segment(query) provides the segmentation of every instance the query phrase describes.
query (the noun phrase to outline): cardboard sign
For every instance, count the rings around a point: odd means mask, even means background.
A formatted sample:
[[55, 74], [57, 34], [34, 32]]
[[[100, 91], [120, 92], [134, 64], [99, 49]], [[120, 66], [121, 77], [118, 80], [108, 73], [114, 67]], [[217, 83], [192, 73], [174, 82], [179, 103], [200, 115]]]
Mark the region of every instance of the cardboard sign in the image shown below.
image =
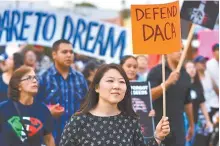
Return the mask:
[[219, 2], [217, 1], [184, 1], [181, 11], [181, 18], [191, 21], [196, 24], [212, 29], [214, 28], [219, 11]]
[[132, 103], [132, 104], [134, 111], [138, 114], [140, 118], [140, 122], [142, 133], [144, 136], [145, 137], [153, 137], [154, 133], [154, 120], [153, 118], [148, 116], [150, 111], [151, 111], [152, 107], [151, 93], [150, 86], [151, 85], [146, 82], [132, 82], [130, 83], [131, 87]]
[[147, 5], [131, 5], [132, 29], [133, 51], [134, 54], [168, 54], [170, 53], [179, 51], [181, 47], [181, 42], [180, 23], [179, 2], [178, 1], [174, 2], [165, 4]]
[[200, 55], [210, 58], [214, 57], [213, 56], [212, 48], [214, 44], [219, 43], [219, 31], [215, 30], [217, 31], [202, 31], [198, 32], [198, 39], [200, 43], [199, 47], [198, 48], [198, 55]]

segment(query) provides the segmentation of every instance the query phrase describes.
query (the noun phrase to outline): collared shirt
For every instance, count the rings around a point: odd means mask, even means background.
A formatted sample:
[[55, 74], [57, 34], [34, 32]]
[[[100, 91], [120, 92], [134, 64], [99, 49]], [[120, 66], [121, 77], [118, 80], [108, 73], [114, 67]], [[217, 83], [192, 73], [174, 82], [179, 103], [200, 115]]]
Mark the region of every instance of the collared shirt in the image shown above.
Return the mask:
[[80, 105], [81, 102], [86, 94], [88, 89], [86, 81], [83, 75], [80, 73], [70, 68], [68, 77], [65, 80], [62, 76], [57, 70], [53, 64], [40, 78], [40, 85], [38, 94], [36, 98], [37, 101], [39, 101], [43, 102], [47, 104], [55, 104], [59, 103], [61, 106], [65, 108], [65, 113], [59, 118], [55, 120], [55, 130], [54, 135], [56, 139], [56, 143], [58, 143], [62, 132], [66, 123], [75, 112], [79, 109]]
[[[184, 123], [183, 119], [184, 105], [190, 103], [191, 103], [191, 98], [190, 93], [191, 83], [190, 78], [187, 72], [182, 68], [180, 72], [180, 77], [178, 81], [177, 81], [175, 85], [171, 85], [166, 91], [166, 111], [167, 115], [169, 118], [171, 129], [171, 135], [173, 131], [174, 136], [175, 134], [176, 141], [179, 141], [179, 143], [184, 144]], [[153, 88], [159, 86], [162, 82], [162, 65], [160, 64], [153, 68], [152, 69], [149, 73], [148, 78], [148, 82], [149, 80], [151, 84], [151, 88]], [[163, 100], [162, 96], [154, 101], [153, 102], [153, 106], [156, 112], [155, 120], [156, 124], [159, 122], [163, 114]], [[166, 78], [167, 80], [169, 76], [172, 71], [166, 63], [165, 72]]]

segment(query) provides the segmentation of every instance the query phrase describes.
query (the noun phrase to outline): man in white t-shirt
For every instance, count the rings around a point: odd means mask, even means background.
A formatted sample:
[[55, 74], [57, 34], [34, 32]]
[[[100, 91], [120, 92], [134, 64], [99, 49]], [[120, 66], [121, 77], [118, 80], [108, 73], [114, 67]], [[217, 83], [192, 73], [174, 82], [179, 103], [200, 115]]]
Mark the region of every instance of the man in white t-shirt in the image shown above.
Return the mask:
[[219, 88], [219, 44], [215, 44], [212, 48], [213, 54], [213, 58], [208, 61], [206, 65], [207, 67], [207, 71], [210, 75], [212, 79], [215, 83], [218, 88]]
[[[213, 80], [211, 78], [209, 74], [206, 70], [206, 63], [207, 59], [205, 57], [201, 56], [197, 56], [194, 60], [199, 77], [203, 87], [204, 92], [204, 96], [206, 100], [205, 104], [209, 112], [210, 113], [214, 114], [219, 108], [219, 104], [218, 106], [219, 100], [218, 93], [215, 89], [215, 85]], [[210, 116], [212, 116], [211, 114]]]

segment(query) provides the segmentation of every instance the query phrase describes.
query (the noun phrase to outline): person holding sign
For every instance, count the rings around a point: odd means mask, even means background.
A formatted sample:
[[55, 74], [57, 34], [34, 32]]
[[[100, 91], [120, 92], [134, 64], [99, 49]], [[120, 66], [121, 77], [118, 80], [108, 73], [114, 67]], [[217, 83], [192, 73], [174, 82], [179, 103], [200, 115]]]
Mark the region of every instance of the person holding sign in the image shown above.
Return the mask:
[[[164, 142], [166, 146], [184, 146], [185, 142], [184, 121], [183, 116], [184, 108], [189, 118], [189, 124], [190, 124], [186, 140], [190, 140], [192, 138], [194, 131], [194, 122], [192, 108], [191, 98], [190, 93], [190, 89], [191, 85], [190, 78], [188, 74], [183, 67], [178, 73], [176, 70], [176, 68], [179, 62], [181, 54], [181, 52], [175, 52], [170, 54], [169, 54], [165, 57], [167, 57], [167, 62], [165, 66], [166, 81], [165, 82], [167, 100], [166, 105], [167, 103], [167, 115], [170, 119], [171, 131], [170, 135], [166, 138]], [[163, 92], [162, 85], [162, 65], [160, 64], [153, 68], [152, 69], [149, 74], [148, 77], [147, 81], [150, 81], [152, 89], [152, 97], [154, 101], [153, 104], [154, 108], [156, 112], [155, 121], [155, 123], [158, 123], [160, 118], [163, 114], [162, 109], [163, 105], [162, 96]]]
[[155, 133], [155, 137], [150, 140], [145, 144], [138, 121], [138, 118], [132, 108], [131, 101], [131, 88], [126, 74], [120, 65], [114, 64], [105, 64], [98, 69], [90, 86], [90, 88], [85, 100], [80, 109], [79, 112], [72, 116], [71, 120], [67, 123], [61, 137], [60, 146], [65, 146], [88, 145], [92, 146], [101, 145], [109, 146], [118, 145], [126, 146], [124, 145], [143, 146], [158, 146], [164, 138], [170, 131], [169, 123], [167, 117], [163, 117], [157, 125]]

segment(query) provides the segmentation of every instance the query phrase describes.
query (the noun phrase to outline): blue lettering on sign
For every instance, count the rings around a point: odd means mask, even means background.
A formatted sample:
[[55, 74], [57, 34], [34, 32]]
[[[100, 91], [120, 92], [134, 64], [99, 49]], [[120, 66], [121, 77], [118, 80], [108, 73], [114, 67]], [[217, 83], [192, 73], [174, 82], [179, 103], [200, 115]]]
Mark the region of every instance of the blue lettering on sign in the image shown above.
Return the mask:
[[47, 14], [42, 12], [36, 12], [36, 14], [35, 14], [37, 17], [36, 30], [35, 29], [34, 41], [37, 41], [38, 39], [40, 27], [42, 23], [42, 18], [46, 16], [47, 16]]
[[[107, 49], [110, 49], [110, 57], [114, 58], [117, 52], [120, 51], [120, 57], [124, 56], [124, 52], [126, 45], [126, 31], [124, 30], [120, 32], [117, 36], [115, 34], [117, 30], [113, 27], [108, 27], [104, 24], [94, 21], [87, 21], [82, 18], [76, 18], [75, 24], [74, 19], [70, 16], [66, 15], [63, 19], [63, 26], [58, 26], [62, 29], [61, 31], [60, 38], [71, 40], [74, 48], [79, 46], [80, 50], [91, 53], [99, 52], [98, 56], [105, 56], [108, 51]], [[32, 38], [32, 36], [26, 36], [28, 29], [36, 29], [33, 31], [33, 41], [37, 42], [40, 38], [45, 41], [49, 41], [54, 40], [56, 33], [57, 27], [57, 18], [55, 14], [49, 14], [44, 12], [24, 11], [15, 10], [11, 11], [6, 9], [3, 13], [0, 13], [0, 43], [5, 35], [6, 42], [12, 41], [14, 37], [17, 41], [26, 41], [29, 39], [28, 37]], [[35, 17], [36, 22], [31, 22], [31, 17]], [[37, 27], [31, 27], [30, 28], [31, 24]], [[99, 51], [94, 50], [99, 48]]]
[[[62, 38], [65, 39], [70, 40], [71, 39], [73, 34], [72, 35], [74, 27], [74, 22], [73, 24], [72, 20], [70, 16], [66, 16], [64, 20], [64, 24], [62, 32]], [[65, 36], [68, 26], [70, 26], [70, 30], [69, 32], [68, 30], [69, 34], [67, 38], [66, 35]]]
[[98, 25], [98, 23], [93, 21], [91, 22], [90, 22], [88, 26], [86, 40], [84, 50], [88, 52], [94, 53], [95, 49], [95, 45], [94, 44], [92, 49], [88, 48], [88, 45], [89, 41], [93, 40], [94, 38], [95, 37], [91, 36], [92, 29], [95, 29], [92, 27], [97, 27]]
[[[56, 23], [56, 19], [55, 15], [49, 15], [46, 20], [44, 24], [43, 31], [43, 39], [49, 41], [53, 39], [55, 33]], [[48, 33], [49, 35], [48, 30], [49, 25], [51, 26], [53, 26], [53, 30], [50, 36], [48, 38], [47, 35]], [[50, 21], [51, 19], [53, 23], [53, 25], [50, 25], [51, 24]]]
[[10, 35], [10, 29], [9, 25], [10, 27], [9, 14], [9, 10], [5, 10], [3, 15], [0, 15], [0, 40], [2, 38], [2, 34], [5, 30], [6, 34], [7, 37], [6, 38], [7, 41], [10, 41], [11, 36]]
[[103, 50], [104, 39], [103, 41], [104, 37], [105, 28], [103, 24], [102, 25], [101, 24], [98, 32], [97, 35], [94, 45], [93, 49], [94, 48], [95, 48], [96, 45], [99, 45], [100, 50]]
[[79, 46], [82, 51], [83, 49], [82, 39], [81, 36], [86, 29], [86, 24], [83, 18], [82, 20], [81, 17], [78, 21], [76, 29], [76, 31], [73, 43], [73, 47], [75, 47], [77, 40], [79, 41]]
[[33, 12], [28, 11], [24, 11], [23, 14], [23, 18], [21, 30], [20, 37], [20, 39], [18, 40], [25, 41], [27, 40], [27, 37], [23, 36], [24, 34], [24, 30], [30, 27], [30, 25], [25, 23], [27, 22], [26, 18], [27, 20], [27, 16], [29, 16], [33, 14]]
[[121, 47], [120, 58], [124, 56], [124, 52], [126, 39], [126, 31], [122, 31], [120, 34], [119, 39], [118, 37], [117, 42], [114, 42], [115, 38], [114, 39], [115, 35], [115, 30], [112, 26], [109, 30], [108, 36], [107, 40], [106, 45], [105, 47], [101, 48], [100, 53], [101, 56], [105, 56], [108, 46], [109, 45], [110, 45], [111, 51], [111, 57], [114, 57], [116, 52], [119, 47]]
[[16, 39], [20, 37], [19, 36], [18, 32], [17, 27], [20, 21], [21, 16], [18, 10], [16, 10], [12, 12], [11, 27], [10, 31], [11, 30], [9, 37], [10, 37], [9, 41], [11, 41], [13, 38], [13, 34], [14, 34]]

